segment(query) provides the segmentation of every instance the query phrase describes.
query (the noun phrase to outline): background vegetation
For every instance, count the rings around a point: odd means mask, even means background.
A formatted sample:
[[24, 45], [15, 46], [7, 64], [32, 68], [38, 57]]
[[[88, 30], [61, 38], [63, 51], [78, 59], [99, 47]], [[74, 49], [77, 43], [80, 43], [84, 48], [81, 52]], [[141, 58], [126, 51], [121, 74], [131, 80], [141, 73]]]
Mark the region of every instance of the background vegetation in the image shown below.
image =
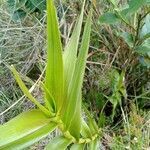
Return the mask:
[[[84, 104], [95, 118], [102, 130], [102, 138], [100, 142], [100, 149], [113, 149], [117, 150], [126, 149], [140, 150], [150, 148], [150, 89], [150, 6], [149, 8], [150, 1], [137, 0], [133, 0], [129, 3], [125, 0], [110, 0], [106, 1], [100, 0], [95, 0], [86, 4], [85, 16], [87, 14], [89, 4], [93, 2], [94, 12], [92, 23], [92, 31], [86, 71], [86, 75], [84, 79], [83, 93], [84, 95]], [[0, 86], [0, 120], [1, 124], [9, 120], [21, 112], [34, 107], [35, 106], [22, 96], [23, 94], [18, 87], [12, 76], [10, 71], [7, 66], [15, 63], [24, 80], [30, 88], [39, 78], [43, 78], [40, 75], [44, 73], [45, 65], [45, 59], [46, 39], [45, 30], [46, 22], [45, 1], [38, 2], [37, 0], [19, 0], [17, 4], [14, 0], [9, 0], [5, 1], [1, 0], [0, 3]], [[66, 0], [62, 1], [56, 1], [61, 32], [62, 34], [62, 42], [66, 43], [72, 30], [75, 21], [81, 10], [81, 1], [79, 0], [74, 1]], [[33, 149], [42, 149], [48, 139], [46, 139], [30, 148]], [[34, 96], [42, 99], [41, 91], [37, 85], [34, 89]], [[55, 132], [52, 136], [60, 133]]]

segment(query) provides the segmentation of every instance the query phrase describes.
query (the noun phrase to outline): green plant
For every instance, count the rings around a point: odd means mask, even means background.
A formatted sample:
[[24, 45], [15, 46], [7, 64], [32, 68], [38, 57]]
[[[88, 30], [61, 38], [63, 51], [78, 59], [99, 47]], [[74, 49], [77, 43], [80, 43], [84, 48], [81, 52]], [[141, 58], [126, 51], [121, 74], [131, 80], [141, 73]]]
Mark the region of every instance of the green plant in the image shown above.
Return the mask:
[[8, 5], [9, 9], [12, 14], [12, 19], [16, 21], [17, 21], [25, 17], [28, 13], [39, 12], [41, 13], [42, 12], [46, 10], [46, 0], [41, 0], [40, 2], [37, 0], [7, 0]]
[[[118, 31], [117, 36], [122, 37], [127, 44], [128, 46], [132, 51], [130, 56], [134, 54], [132, 53], [138, 54], [139, 61], [140, 61], [143, 66], [150, 67], [150, 32], [149, 28], [150, 24], [150, 14], [149, 16], [150, 10], [150, 1], [148, 0], [131, 0], [127, 3], [124, 6], [123, 4], [120, 8], [119, 1], [109, 0], [108, 1], [111, 5], [112, 6], [109, 11], [100, 16], [99, 21], [100, 23], [104, 24], [108, 24], [112, 26], [121, 23], [123, 23], [124, 26], [126, 26], [126, 28], [121, 28], [119, 32]], [[143, 11], [138, 11], [141, 9], [143, 9]], [[130, 57], [131, 59], [133, 58], [131, 57]]]
[[26, 86], [20, 78], [19, 74], [13, 66], [10, 67], [19, 86], [27, 97], [37, 106], [37, 109], [29, 110], [31, 111], [24, 112], [8, 122], [0, 126], [0, 150], [19, 150], [28, 147], [41, 139], [47, 135], [58, 127], [62, 131], [62, 135], [56, 137], [47, 145], [45, 149], [66, 149], [70, 144], [71, 150], [78, 149], [84, 149], [84, 147], [88, 147], [91, 150], [97, 149], [100, 132], [98, 127], [89, 112], [84, 107], [85, 114], [87, 115], [86, 120], [82, 118], [82, 113], [81, 109], [82, 101], [81, 91], [88, 50], [90, 38], [91, 25], [91, 21], [92, 13], [90, 12], [86, 22], [83, 35], [81, 45], [77, 56], [77, 52], [81, 30], [85, 1], [82, 9], [81, 14], [70, 39], [62, 55], [62, 47], [60, 37], [59, 29], [55, 7], [52, 0], [47, 0], [47, 38], [48, 42], [47, 61], [46, 75], [44, 83], [41, 83], [44, 90], [45, 97], [44, 101], [44, 105], [40, 104], [32, 95], [29, 91]]

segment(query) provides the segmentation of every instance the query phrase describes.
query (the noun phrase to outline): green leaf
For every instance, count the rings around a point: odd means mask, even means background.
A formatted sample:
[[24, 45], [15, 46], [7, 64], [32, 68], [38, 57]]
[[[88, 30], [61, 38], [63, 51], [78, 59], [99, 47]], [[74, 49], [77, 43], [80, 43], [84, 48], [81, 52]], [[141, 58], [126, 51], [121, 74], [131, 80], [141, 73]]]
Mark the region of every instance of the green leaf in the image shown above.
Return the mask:
[[150, 68], [150, 57], [145, 57], [141, 56], [139, 59], [141, 64], [146, 67], [149, 68]]
[[97, 140], [93, 140], [93, 141], [89, 143], [89, 150], [98, 150], [99, 148], [99, 139], [95, 139]]
[[96, 134], [97, 133], [98, 135], [99, 129], [97, 123], [96, 123], [91, 114], [83, 104], [83, 106], [84, 110], [86, 115], [87, 115], [87, 122], [89, 123], [87, 123], [90, 129], [91, 133], [92, 134]]
[[134, 51], [141, 55], [144, 56], [149, 56], [150, 58], [150, 39], [146, 39], [148, 40], [145, 40], [143, 44], [136, 47], [136, 51]]
[[34, 104], [38, 106], [40, 110], [44, 112], [45, 114], [50, 115], [50, 112], [42, 105], [34, 98], [25, 85], [20, 77], [18, 72], [16, 70], [13, 65], [10, 67], [10, 69], [13, 73], [14, 74], [14, 78], [15, 78], [19, 86], [25, 95], [25, 96], [29, 98], [29, 100], [31, 100]]
[[[82, 8], [81, 13], [74, 29], [71, 37], [66, 47], [65, 46], [64, 56], [63, 54], [64, 66], [64, 70], [65, 86], [65, 96], [67, 96], [68, 92], [68, 88], [72, 77], [74, 72], [76, 60], [77, 60], [77, 50], [79, 45], [79, 41], [81, 30], [83, 18], [83, 14], [84, 10], [85, 0], [84, 1]], [[66, 100], [65, 103], [67, 103], [67, 99], [64, 100]], [[65, 107], [64, 108], [65, 110]]]
[[81, 131], [81, 135], [85, 138], [92, 137], [91, 131], [89, 127], [86, 122], [82, 119], [82, 124]]
[[99, 117], [98, 124], [99, 127], [103, 128], [105, 125], [106, 119], [106, 115], [105, 117], [104, 113], [101, 112]]
[[134, 42], [133, 35], [127, 32], [124, 32], [119, 35], [125, 40], [126, 44], [127, 43], [129, 47], [133, 47]]
[[[47, 53], [47, 65], [46, 72], [45, 85], [50, 93], [51, 93], [54, 98], [57, 107], [57, 111], [61, 111], [60, 110], [62, 107], [63, 102], [64, 98], [64, 74], [63, 67], [62, 52], [62, 48], [60, 36], [59, 27], [57, 18], [56, 11], [53, 1], [54, 0], [47, 0], [47, 38], [48, 42]], [[49, 95], [46, 94], [48, 100]]]
[[26, 8], [28, 13], [33, 13], [36, 9], [36, 8], [33, 3], [29, 0], [25, 3], [25, 8]]
[[55, 112], [56, 112], [56, 106], [55, 101], [53, 97], [50, 92], [49, 92], [47, 88], [43, 82], [41, 82], [45, 95], [45, 100], [44, 98], [45, 102], [45, 106], [50, 110], [48, 111]]
[[129, 4], [129, 8], [128, 8], [124, 11], [128, 14], [125, 15], [130, 14], [132, 14], [136, 12], [146, 3], [145, 0], [130, 0], [128, 4]]
[[24, 10], [20, 9], [16, 11], [15, 11], [12, 16], [12, 19], [15, 21], [21, 21], [21, 19], [22, 19], [26, 16], [26, 12]]
[[140, 36], [141, 38], [149, 34], [150, 34], [150, 15], [147, 15], [145, 19], [144, 20], [144, 24], [140, 32]]
[[46, 0], [40, 0], [42, 1], [36, 0], [30, 0], [28, 1], [32, 1], [31, 2], [34, 6], [34, 7], [39, 9], [40, 11], [44, 11], [46, 8]]
[[116, 8], [119, 2], [119, 0], [107, 0]]
[[[91, 24], [91, 17], [92, 15], [91, 12], [87, 19], [83, 35], [82, 40], [81, 46], [79, 51], [79, 55], [77, 59], [73, 76], [70, 82], [69, 89], [68, 98], [67, 96], [68, 102], [68, 106], [67, 104], [66, 112], [64, 117], [64, 121], [66, 125], [67, 129], [68, 128], [72, 125], [71, 124], [75, 126], [71, 128], [70, 127], [70, 132], [75, 128], [79, 129], [78, 131], [76, 130], [77, 131], [71, 134], [77, 138], [79, 138], [81, 125], [81, 119], [79, 120], [74, 119], [76, 118], [80, 118], [81, 114], [78, 114], [77, 110], [80, 110], [81, 108], [81, 91], [83, 80], [86, 63], [86, 61], [88, 50], [90, 38]], [[77, 113], [79, 117], [74, 117], [77, 115]], [[72, 124], [73, 121], [76, 124]]]
[[45, 150], [59, 150], [57, 149], [62, 150], [66, 150], [67, 146], [71, 144], [72, 140], [71, 139], [67, 139], [67, 138], [63, 136], [58, 136], [60, 137], [56, 137], [50, 141], [48, 145], [46, 146]]
[[0, 141], [0, 149], [3, 150], [20, 150], [31, 145], [44, 137], [50, 132], [51, 132], [55, 129], [57, 125], [55, 123], [51, 122], [51, 119], [47, 117], [44, 113], [39, 110], [30, 110], [30, 111], [22, 113], [10, 121], [1, 126], [0, 127], [0, 134], [1, 132]]
[[114, 13], [112, 12], [108, 12], [104, 13], [104, 14], [100, 16], [99, 21], [100, 23], [113, 24], [114, 24], [120, 21], [119, 17]]
[[73, 144], [71, 148], [69, 149], [72, 150], [84, 150], [85, 144]]
[[12, 0], [7, 0], [8, 6], [11, 12], [12, 12], [16, 11], [24, 6], [27, 0], [18, 0], [20, 1]]

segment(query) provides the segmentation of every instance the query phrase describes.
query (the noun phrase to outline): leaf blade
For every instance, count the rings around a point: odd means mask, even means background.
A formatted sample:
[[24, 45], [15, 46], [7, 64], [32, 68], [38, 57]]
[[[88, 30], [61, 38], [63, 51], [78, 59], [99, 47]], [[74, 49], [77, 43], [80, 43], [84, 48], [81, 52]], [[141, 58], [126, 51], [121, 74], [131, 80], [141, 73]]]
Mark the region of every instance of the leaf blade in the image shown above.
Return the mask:
[[[19, 115], [10, 121], [0, 127], [0, 134], [1, 132], [0, 141], [0, 149], [5, 149], [11, 147], [15, 149], [15, 148], [19, 147], [19, 146], [22, 141], [22, 145], [29, 142], [29, 144], [29, 145], [33, 143], [38, 140], [35, 140], [34, 142], [33, 138], [36, 138], [31, 134], [35, 135], [33, 134], [37, 135], [36, 133], [45, 127], [49, 126], [48, 127], [49, 130], [46, 130], [44, 133], [47, 134], [57, 126], [56, 124], [51, 124], [49, 127], [50, 122], [50, 118], [47, 117], [42, 111], [38, 110], [30, 110], [32, 111], [25, 112]], [[40, 140], [40, 136], [42, 133], [38, 133], [39, 138]], [[31, 143], [30, 140], [33, 140]], [[26, 145], [27, 147], [28, 145], [28, 144]], [[50, 127], [52, 128], [49, 128]]]
[[[74, 122], [76, 127], [78, 127], [78, 131], [74, 132], [73, 130], [75, 129], [71, 128], [69, 129], [72, 134], [78, 139], [80, 134], [81, 124], [81, 116], [80, 118], [81, 114], [75, 110], [80, 110], [81, 108], [81, 91], [83, 80], [86, 63], [86, 61], [88, 50], [90, 40], [91, 24], [91, 20], [92, 14], [91, 12], [87, 19], [82, 39], [82, 41], [78, 58], [77, 59], [77, 60], [74, 73], [72, 79], [70, 83], [69, 90], [68, 98], [67, 98], [69, 101], [67, 106], [66, 111], [64, 118], [64, 122], [65, 122], [67, 128], [69, 128], [72, 122]], [[75, 115], [78, 115], [79, 120], [78, 121], [74, 120], [73, 121]]]
[[51, 140], [47, 146], [46, 146], [45, 150], [55, 150], [59, 148], [59, 150], [65, 150], [70, 143], [71, 145], [72, 140], [71, 139], [67, 139], [67, 138], [63, 136], [58, 136], [60, 137], [57, 137]]
[[10, 69], [13, 73], [14, 77], [16, 80], [19, 86], [23, 92], [26, 96], [27, 98], [28, 96], [29, 100], [31, 100], [34, 104], [38, 106], [40, 110], [44, 112], [45, 114], [50, 115], [50, 112], [42, 105], [35, 99], [29, 91], [26, 86], [23, 82], [20, 76], [19, 75], [19, 74], [13, 65], [10, 67]]
[[47, 66], [46, 71], [45, 84], [47, 88], [54, 98], [56, 102], [57, 107], [57, 111], [59, 111], [61, 108], [63, 103], [64, 91], [64, 77], [63, 68], [62, 49], [61, 41], [60, 37], [59, 28], [56, 11], [53, 1], [54, 0], [47, 0], [47, 38], [48, 42], [47, 49]]

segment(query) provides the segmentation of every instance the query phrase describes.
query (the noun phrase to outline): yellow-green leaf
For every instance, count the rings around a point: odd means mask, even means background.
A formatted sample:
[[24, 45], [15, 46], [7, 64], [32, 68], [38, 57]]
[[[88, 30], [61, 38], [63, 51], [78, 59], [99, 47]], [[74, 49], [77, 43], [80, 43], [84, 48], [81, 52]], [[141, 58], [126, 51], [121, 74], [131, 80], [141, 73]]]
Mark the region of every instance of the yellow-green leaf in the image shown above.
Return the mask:
[[99, 139], [95, 139], [95, 140], [90, 142], [89, 145], [89, 150], [98, 150], [99, 148]]
[[[87, 19], [83, 35], [82, 40], [81, 46], [79, 51], [79, 55], [77, 59], [73, 76], [70, 82], [69, 89], [68, 98], [67, 96], [68, 102], [68, 106], [67, 104], [66, 112], [64, 117], [64, 121], [66, 125], [67, 128], [70, 128], [69, 131], [73, 133], [71, 134], [77, 138], [79, 138], [81, 126], [81, 119], [79, 120], [73, 120], [80, 117], [74, 117], [77, 115], [81, 116], [81, 114], [76, 114], [78, 109], [79, 110], [80, 110], [81, 104], [81, 91], [83, 80], [86, 63], [86, 60], [89, 46], [91, 27], [91, 16], [92, 16], [91, 12]], [[76, 128], [77, 128], [76, 132], [73, 132], [74, 128]], [[73, 124], [72, 127], [70, 129], [71, 124]], [[72, 123], [76, 123], [74, 124]], [[73, 126], [74, 125], [74, 127]]]
[[[54, 0], [47, 0], [47, 45], [47, 62], [46, 75], [45, 84], [47, 88], [54, 98], [55, 102], [56, 102], [57, 110], [58, 112], [61, 108], [63, 103], [64, 95], [64, 76], [63, 67], [62, 52], [62, 48], [60, 36], [59, 28], [56, 11], [53, 1]], [[49, 95], [46, 94], [48, 100]]]
[[84, 150], [85, 144], [76, 144], [72, 145], [71, 149], [69, 150]]
[[21, 150], [21, 149], [29, 146], [36, 142], [47, 135], [47, 134], [55, 129], [57, 125], [55, 123], [51, 122], [51, 119], [46, 116], [42, 111], [38, 110], [31, 110], [27, 112], [24, 112], [8, 122], [1, 126], [0, 127], [0, 149], [3, 150]]
[[67, 138], [63, 136], [58, 136], [60, 137], [57, 137], [51, 140], [47, 146], [46, 146], [45, 150], [66, 150], [67, 146], [71, 144], [72, 140], [71, 139], [67, 139]]
[[79, 40], [81, 32], [82, 23], [83, 19], [83, 15], [84, 11], [85, 0], [84, 1], [82, 8], [81, 13], [74, 29], [71, 37], [69, 40], [69, 41], [66, 47], [65, 46], [64, 56], [63, 54], [64, 66], [64, 70], [65, 86], [65, 93], [67, 96], [68, 89], [70, 82], [71, 79], [75, 68], [75, 65], [77, 57], [77, 51], [79, 44]]
[[31, 100], [34, 104], [38, 106], [40, 110], [44, 112], [45, 114], [50, 115], [50, 112], [42, 105], [35, 99], [29, 91], [28, 89], [20, 77], [18, 72], [17, 71], [14, 67], [15, 66], [11, 66], [10, 68], [13, 73], [16, 80], [19, 86], [25, 95], [25, 96], [29, 98], [29, 100]]

